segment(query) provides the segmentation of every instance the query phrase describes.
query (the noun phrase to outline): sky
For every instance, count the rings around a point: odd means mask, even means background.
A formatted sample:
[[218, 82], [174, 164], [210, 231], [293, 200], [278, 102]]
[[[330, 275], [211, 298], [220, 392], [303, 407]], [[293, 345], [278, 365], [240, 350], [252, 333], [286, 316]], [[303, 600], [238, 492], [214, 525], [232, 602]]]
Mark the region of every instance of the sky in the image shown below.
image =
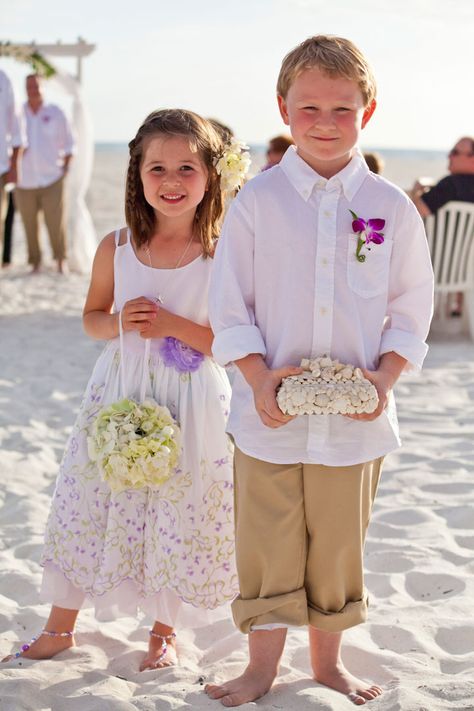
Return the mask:
[[[231, 126], [238, 137], [251, 144], [265, 144], [268, 138], [286, 130], [279, 115], [275, 97], [275, 84], [284, 55], [311, 34], [334, 34], [350, 38], [365, 54], [372, 66], [378, 83], [378, 109], [360, 138], [364, 147], [448, 150], [460, 136], [474, 134], [474, 93], [472, 89], [472, 40], [474, 25], [474, 2], [470, 0], [205, 0], [127, 0], [0, 0], [0, 41], [49, 43], [59, 41], [72, 44], [80, 36], [97, 48], [83, 63], [83, 91], [92, 119], [96, 141], [125, 142], [131, 139], [147, 114], [158, 107], [184, 107], [217, 118]], [[0, 56], [0, 67], [11, 76], [18, 99], [23, 100], [23, 83], [29, 67]], [[46, 86], [45, 98], [68, 106], [61, 93]], [[61, 67], [74, 71], [73, 61], [58, 60]]]

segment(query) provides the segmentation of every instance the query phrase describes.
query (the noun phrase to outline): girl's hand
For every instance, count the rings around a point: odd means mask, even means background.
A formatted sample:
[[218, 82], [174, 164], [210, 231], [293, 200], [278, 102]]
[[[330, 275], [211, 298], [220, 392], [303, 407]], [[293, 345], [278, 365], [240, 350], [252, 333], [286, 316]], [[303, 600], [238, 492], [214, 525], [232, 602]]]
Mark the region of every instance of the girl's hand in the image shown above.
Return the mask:
[[151, 325], [157, 317], [159, 309], [158, 305], [153, 301], [145, 297], [139, 297], [126, 302], [122, 310], [122, 325], [124, 331], [140, 331]]
[[138, 330], [140, 331], [140, 336], [145, 339], [156, 338], [162, 338], [173, 335], [173, 325], [175, 325], [176, 317], [173, 313], [157, 305], [157, 311], [155, 317], [141, 326]]
[[278, 406], [276, 398], [276, 391], [284, 377], [299, 374], [302, 372], [301, 368], [290, 366], [286, 366], [281, 368], [272, 370], [265, 368], [255, 374], [250, 384], [254, 394], [255, 407], [264, 425], [271, 428], [279, 428], [295, 418], [295, 416], [285, 415]]

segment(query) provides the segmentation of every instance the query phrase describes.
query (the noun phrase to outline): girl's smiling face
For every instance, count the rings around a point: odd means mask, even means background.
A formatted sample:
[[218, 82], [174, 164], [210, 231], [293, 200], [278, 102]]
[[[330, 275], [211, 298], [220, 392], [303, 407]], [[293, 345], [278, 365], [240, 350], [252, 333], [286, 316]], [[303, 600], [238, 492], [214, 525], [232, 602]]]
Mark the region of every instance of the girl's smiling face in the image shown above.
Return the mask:
[[188, 140], [185, 136], [174, 136], [158, 134], [149, 139], [146, 143], [140, 168], [140, 176], [146, 201], [152, 206], [157, 213], [170, 217], [181, 217], [188, 213], [193, 215], [197, 207], [202, 200], [207, 186], [208, 172], [197, 151], [192, 150]]
[[345, 167], [352, 157], [354, 148], [357, 144], [361, 129], [366, 125], [375, 109], [375, 100], [365, 108], [361, 91], [356, 81], [338, 76], [334, 77], [321, 72], [317, 67], [304, 71], [296, 77], [289, 89], [286, 97], [278, 96], [279, 107], [284, 122], [289, 126], [299, 154], [314, 170], [324, 177], [330, 178]]

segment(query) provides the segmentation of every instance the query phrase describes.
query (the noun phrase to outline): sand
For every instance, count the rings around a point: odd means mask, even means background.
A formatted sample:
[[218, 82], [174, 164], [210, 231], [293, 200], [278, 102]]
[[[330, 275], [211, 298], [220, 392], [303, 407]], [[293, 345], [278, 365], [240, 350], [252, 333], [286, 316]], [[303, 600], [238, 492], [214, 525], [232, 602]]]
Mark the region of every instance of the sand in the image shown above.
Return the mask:
[[[370, 527], [366, 551], [366, 582], [372, 596], [369, 621], [345, 634], [344, 659], [354, 673], [383, 685], [386, 693], [367, 707], [383, 711], [425, 711], [474, 709], [474, 563], [474, 344], [458, 336], [431, 338], [431, 347], [422, 376], [404, 376], [397, 389], [404, 448], [388, 457]], [[41, 629], [48, 610], [37, 598], [41, 575], [39, 563], [43, 531], [60, 458], [89, 374], [102, 345], [87, 338], [82, 331], [80, 316], [88, 279], [78, 274], [63, 278], [49, 271], [32, 278], [18, 265], [0, 275], [0, 490], [1, 494], [0, 589], [0, 657], [11, 652]], [[0, 667], [0, 710], [109, 711], [223, 708], [203, 693], [203, 681], [222, 680], [241, 671], [245, 664], [246, 640], [228, 620], [197, 631], [179, 631], [180, 667], [139, 673], [138, 666], [147, 642], [148, 619], [126, 619], [99, 625], [88, 610], [80, 614], [76, 647], [49, 661], [15, 660]], [[291, 630], [278, 683], [264, 699], [241, 708], [319, 710], [354, 708], [346, 698], [311, 681], [305, 630]]]

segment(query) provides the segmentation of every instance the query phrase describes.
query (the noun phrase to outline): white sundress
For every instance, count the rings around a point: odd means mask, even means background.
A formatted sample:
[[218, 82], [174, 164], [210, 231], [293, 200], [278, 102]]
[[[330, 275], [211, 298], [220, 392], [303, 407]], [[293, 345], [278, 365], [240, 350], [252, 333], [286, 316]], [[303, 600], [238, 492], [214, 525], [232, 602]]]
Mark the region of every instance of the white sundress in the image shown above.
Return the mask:
[[[180, 426], [182, 435], [182, 454], [174, 475], [157, 490], [141, 489], [113, 494], [88, 456], [87, 441], [95, 416], [100, 409], [124, 396], [120, 383], [120, 343], [118, 337], [107, 343], [95, 366], [62, 460], [45, 535], [45, 546], [41, 562], [44, 567], [41, 599], [71, 610], [93, 604], [99, 620], [112, 619], [120, 615], [134, 615], [139, 607], [153, 618], [171, 626], [182, 625], [195, 627], [215, 619], [208, 611], [217, 610], [229, 615], [228, 603], [238, 592], [234, 558], [232, 447], [225, 430], [230, 401], [230, 385], [225, 371], [211, 359], [190, 351], [194, 370], [187, 371], [186, 360], [181, 358], [180, 343], [169, 339], [152, 339], [146, 375], [147, 395], [168, 407]], [[141, 296], [155, 297], [162, 292], [165, 301], [164, 308], [203, 325], [208, 325], [207, 298], [212, 260], [201, 257], [176, 270], [155, 269], [138, 261], [128, 234], [126, 243], [119, 245], [117, 231], [114, 264], [115, 308], [118, 312], [128, 300]], [[123, 346], [126, 396], [138, 398], [143, 371], [145, 342], [137, 332], [125, 332]]]

